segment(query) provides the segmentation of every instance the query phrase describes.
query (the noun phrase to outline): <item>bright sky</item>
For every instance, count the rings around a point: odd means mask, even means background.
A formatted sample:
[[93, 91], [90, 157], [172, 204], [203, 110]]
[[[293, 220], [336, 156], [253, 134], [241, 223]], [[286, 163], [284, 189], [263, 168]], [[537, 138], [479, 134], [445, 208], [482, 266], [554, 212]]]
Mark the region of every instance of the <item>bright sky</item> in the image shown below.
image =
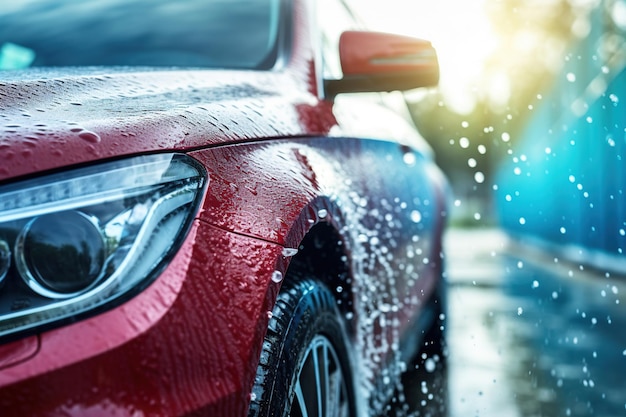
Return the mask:
[[485, 60], [495, 46], [495, 39], [484, 11], [485, 0], [352, 0], [364, 20], [375, 30], [404, 34], [430, 40], [437, 50], [441, 69], [440, 88], [446, 100], [447, 105], [462, 113], [471, 111], [474, 105], [472, 90], [477, 85]]

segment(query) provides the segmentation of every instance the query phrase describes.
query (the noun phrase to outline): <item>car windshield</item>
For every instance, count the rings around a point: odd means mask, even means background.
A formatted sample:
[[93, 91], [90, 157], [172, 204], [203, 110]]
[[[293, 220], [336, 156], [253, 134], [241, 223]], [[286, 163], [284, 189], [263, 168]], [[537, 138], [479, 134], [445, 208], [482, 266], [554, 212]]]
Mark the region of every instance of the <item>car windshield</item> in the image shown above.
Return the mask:
[[279, 24], [280, 0], [80, 0], [21, 0], [0, 2], [0, 69], [18, 69], [33, 66], [100, 66], [104, 65], [141, 66], [164, 66], [250, 68], [272, 68], [276, 59], [276, 42]]

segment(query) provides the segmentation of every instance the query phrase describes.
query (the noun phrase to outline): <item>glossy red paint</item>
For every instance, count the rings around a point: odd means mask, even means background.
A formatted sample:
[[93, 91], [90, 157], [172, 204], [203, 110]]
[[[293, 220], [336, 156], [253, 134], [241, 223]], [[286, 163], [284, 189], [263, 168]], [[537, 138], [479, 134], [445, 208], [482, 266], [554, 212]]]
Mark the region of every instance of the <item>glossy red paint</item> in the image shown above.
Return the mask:
[[[416, 167], [414, 173], [422, 178], [410, 180], [403, 176], [400, 184], [389, 170], [389, 178], [383, 180], [369, 173], [376, 168], [375, 154], [389, 152], [386, 157], [402, 166], [406, 150], [388, 148], [387, 144], [379, 144], [371, 148], [351, 139], [343, 138], [339, 144], [336, 139], [315, 138], [286, 141], [268, 141], [262, 144], [241, 145], [191, 153], [208, 168], [211, 183], [202, 215], [203, 219], [223, 229], [277, 243], [288, 248], [297, 248], [311, 228], [321, 221], [333, 223], [338, 231], [360, 222], [372, 222], [372, 229], [378, 220], [354, 211], [344, 189], [345, 181], [350, 181], [353, 190], [363, 190], [362, 194], [375, 196], [383, 201], [392, 201], [400, 196], [424, 195], [436, 207], [442, 207], [445, 183], [439, 171]], [[401, 329], [407, 329], [425, 294], [431, 294], [441, 272], [439, 257], [441, 249], [435, 232], [442, 233], [442, 219], [432, 218], [426, 233], [415, 225], [408, 225], [394, 233], [395, 256], [385, 267], [402, 270], [408, 252], [424, 253], [429, 261], [417, 266], [413, 273], [421, 279], [399, 291], [407, 296], [405, 302], [414, 308], [399, 312]], [[368, 201], [364, 207], [385, 213], [379, 201]], [[410, 213], [420, 205], [407, 199], [405, 213]], [[417, 236], [422, 236], [422, 241], [412, 241]], [[394, 300], [389, 298], [383, 301], [392, 304]], [[347, 237], [349, 245], [357, 245]], [[320, 210], [327, 214], [320, 219]], [[372, 277], [378, 274], [374, 271], [370, 271]], [[340, 165], [329, 161], [342, 161]]]
[[279, 287], [269, 279], [276, 267], [274, 262], [282, 257], [280, 246], [226, 232], [198, 221], [181, 251], [160, 278], [143, 293], [121, 307], [98, 316], [42, 335], [40, 352], [31, 360], [0, 372], [0, 408], [3, 416], [54, 416], [59, 415], [80, 416], [105, 410], [119, 416], [226, 415], [246, 415], [248, 397], [259, 352], [258, 341], [262, 339], [267, 323], [271, 302]]
[[[327, 101], [318, 90], [321, 74], [315, 71], [316, 44], [309, 1], [294, 1], [292, 52], [284, 68], [271, 71], [182, 70], [152, 71], [97, 69], [53, 70], [41, 78], [0, 79], [0, 183], [103, 160], [156, 152], [184, 152], [200, 162], [208, 171], [208, 189], [190, 232], [173, 260], [149, 287], [121, 306], [80, 321], [0, 346], [0, 416], [246, 416], [263, 339], [280, 284], [271, 279], [276, 270], [289, 279], [290, 256], [283, 249], [296, 249], [318, 224], [329, 224], [339, 233], [351, 271], [380, 281], [381, 304], [401, 303], [408, 308], [393, 313], [403, 332], [439, 279], [444, 182], [429, 158], [427, 146], [403, 119], [371, 106], [361, 109], [341, 100]], [[368, 319], [354, 306], [354, 344], [370, 349], [362, 355], [390, 353], [385, 344], [394, 337], [388, 329], [376, 328], [377, 335], [362, 333]], [[354, 279], [352, 301], [355, 305], [371, 283]], [[404, 271], [408, 279], [388, 279], [387, 271]], [[365, 249], [372, 247], [385, 253], [378, 259]], [[362, 140], [364, 130], [367, 138], [383, 138], [387, 141]]]
[[431, 67], [436, 70], [437, 61], [431, 43], [427, 41], [399, 35], [371, 32], [347, 31], [342, 33], [339, 46], [342, 59], [341, 63], [344, 75], [350, 76], [355, 75], [374, 75], [381, 74], [386, 75], [391, 71], [401, 73], [415, 72], [423, 67]]
[[[47, 170], [109, 158], [168, 149], [184, 151], [203, 147], [273, 137], [305, 136], [313, 134], [326, 135], [334, 122], [327, 103], [321, 102], [303, 88], [298, 79], [307, 75], [288, 72], [183, 71], [124, 73], [98, 70], [85, 72], [66, 78], [8, 84], [0, 81], [0, 94], [5, 95], [0, 105], [0, 114], [11, 123], [0, 132], [0, 181]], [[164, 97], [178, 95], [175, 100]], [[108, 117], [101, 117], [104, 110]]]
[[38, 352], [40, 344], [39, 336], [32, 336], [30, 337], [24, 338], [11, 343], [0, 345], [0, 370], [14, 365], [27, 360], [34, 356]]

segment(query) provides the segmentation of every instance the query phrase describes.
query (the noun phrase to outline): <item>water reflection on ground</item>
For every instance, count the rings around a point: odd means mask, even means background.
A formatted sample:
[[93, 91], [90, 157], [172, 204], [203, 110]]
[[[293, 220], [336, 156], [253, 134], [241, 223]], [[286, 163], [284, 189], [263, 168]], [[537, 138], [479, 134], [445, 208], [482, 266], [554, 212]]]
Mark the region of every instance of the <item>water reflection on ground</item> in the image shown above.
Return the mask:
[[[626, 299], [621, 300], [626, 291], [626, 279], [607, 277], [603, 272], [589, 271], [542, 252], [509, 244], [503, 234], [497, 231], [466, 231], [452, 230], [447, 237], [448, 280], [450, 284], [448, 322], [449, 355], [448, 362], [448, 408], [450, 417], [483, 416], [515, 417], [520, 416], [622, 416], [626, 414]], [[407, 389], [407, 398], [419, 391], [420, 381], [414, 380]], [[411, 404], [411, 411], [420, 410], [420, 403]]]

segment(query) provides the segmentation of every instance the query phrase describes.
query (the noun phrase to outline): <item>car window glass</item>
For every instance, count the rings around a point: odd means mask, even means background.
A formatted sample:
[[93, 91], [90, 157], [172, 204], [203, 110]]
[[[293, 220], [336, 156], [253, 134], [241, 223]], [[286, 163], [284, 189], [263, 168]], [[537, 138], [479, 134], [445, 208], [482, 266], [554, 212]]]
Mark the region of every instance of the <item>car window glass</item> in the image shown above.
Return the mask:
[[275, 60], [280, 0], [187, 0], [181, 1], [159, 0], [83, 0], [79, 1], [61, 0], [22, 0], [18, 2], [0, 2], [0, 69], [12, 69], [33, 66], [123, 65], [138, 66], [186, 66], [244, 68], [270, 68]]
[[318, 19], [321, 35], [321, 42], [323, 66], [323, 77], [326, 79], [339, 79], [343, 76], [339, 56], [339, 39], [342, 32], [352, 29], [358, 29], [359, 25], [351, 14], [341, 1], [335, 0], [318, 0]]

